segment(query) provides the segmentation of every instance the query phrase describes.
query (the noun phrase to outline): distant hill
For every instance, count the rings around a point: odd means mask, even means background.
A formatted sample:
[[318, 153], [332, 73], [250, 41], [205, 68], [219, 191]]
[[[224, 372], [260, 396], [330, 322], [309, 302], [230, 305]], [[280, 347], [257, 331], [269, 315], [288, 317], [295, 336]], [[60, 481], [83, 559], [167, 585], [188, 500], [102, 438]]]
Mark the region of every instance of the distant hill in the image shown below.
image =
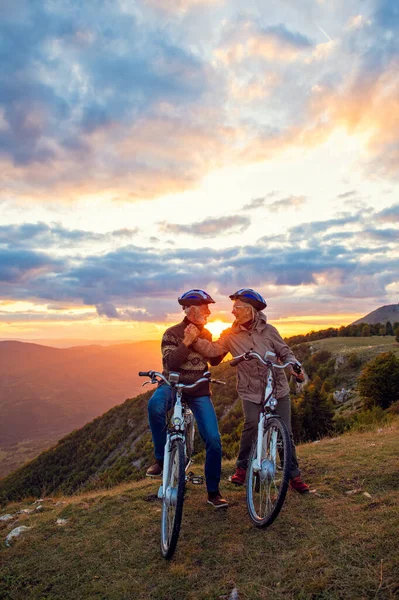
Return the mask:
[[371, 312], [364, 317], [353, 322], [352, 325], [356, 325], [362, 323], [366, 323], [372, 325], [379, 323], [384, 324], [389, 321], [393, 324], [395, 322], [399, 322], [399, 304], [392, 304], [383, 306]]
[[[60, 440], [55, 446], [44, 452], [32, 461], [0, 481], [0, 500], [18, 498], [24, 495], [40, 495], [59, 491], [69, 494], [78, 490], [101, 486], [107, 487], [128, 478], [138, 479], [144, 475], [145, 469], [153, 454], [153, 448], [148, 426], [147, 402], [152, 391], [129, 399]], [[228, 436], [242, 420], [242, 411], [235, 387], [235, 370], [225, 363], [213, 369], [214, 376], [225, 381], [225, 386], [214, 386], [213, 399], [221, 433]], [[238, 449], [237, 442], [228, 457], [233, 458]], [[229, 437], [224, 437], [226, 448]]]
[[59, 348], [68, 348], [80, 346], [96, 345], [97, 346], [109, 346], [123, 344], [131, 344], [133, 340], [97, 340], [74, 338], [46, 338], [30, 339], [8, 338], [0, 338], [0, 341], [15, 341]]
[[24, 442], [38, 446], [38, 442], [43, 441], [42, 449], [48, 446], [48, 441], [58, 439], [132, 396], [140, 392], [142, 382], [136, 373], [141, 369], [160, 368], [161, 364], [159, 341], [150, 341], [108, 346], [85, 346], [62, 349], [21, 342], [3, 341], [0, 345], [0, 451], [10, 449], [15, 445]]

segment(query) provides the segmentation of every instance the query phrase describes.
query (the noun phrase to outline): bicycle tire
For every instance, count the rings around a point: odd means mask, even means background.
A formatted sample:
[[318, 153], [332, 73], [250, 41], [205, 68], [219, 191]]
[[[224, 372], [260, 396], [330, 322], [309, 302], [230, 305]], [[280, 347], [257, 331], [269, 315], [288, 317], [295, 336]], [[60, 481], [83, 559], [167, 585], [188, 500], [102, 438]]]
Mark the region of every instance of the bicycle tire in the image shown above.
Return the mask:
[[[257, 456], [257, 439], [253, 442], [248, 464], [246, 486], [246, 501], [248, 513], [252, 522], [256, 527], [263, 528], [269, 526], [278, 515], [283, 505], [288, 488], [291, 465], [291, 441], [287, 427], [280, 417], [272, 417], [267, 420], [263, 435], [261, 464], [263, 468], [258, 472], [254, 471], [253, 466]], [[276, 443], [273, 457], [273, 438]]]
[[179, 536], [182, 517], [184, 499], [185, 483], [185, 458], [184, 443], [182, 439], [176, 439], [171, 442], [171, 449], [168, 472], [166, 482], [166, 489], [163, 495], [161, 525], [161, 554], [166, 559], [170, 559], [174, 554]]

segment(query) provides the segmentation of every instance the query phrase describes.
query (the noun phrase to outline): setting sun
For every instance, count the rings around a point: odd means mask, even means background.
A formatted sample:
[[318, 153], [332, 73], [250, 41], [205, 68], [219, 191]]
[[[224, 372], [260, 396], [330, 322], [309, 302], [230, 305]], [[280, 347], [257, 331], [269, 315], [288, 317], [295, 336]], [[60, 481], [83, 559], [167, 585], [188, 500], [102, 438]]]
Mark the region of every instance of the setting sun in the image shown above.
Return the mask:
[[215, 320], [217, 321], [212, 321], [207, 323], [206, 327], [210, 332], [215, 340], [219, 338], [221, 333], [226, 329], [231, 326], [231, 323], [226, 323], [220, 320]]

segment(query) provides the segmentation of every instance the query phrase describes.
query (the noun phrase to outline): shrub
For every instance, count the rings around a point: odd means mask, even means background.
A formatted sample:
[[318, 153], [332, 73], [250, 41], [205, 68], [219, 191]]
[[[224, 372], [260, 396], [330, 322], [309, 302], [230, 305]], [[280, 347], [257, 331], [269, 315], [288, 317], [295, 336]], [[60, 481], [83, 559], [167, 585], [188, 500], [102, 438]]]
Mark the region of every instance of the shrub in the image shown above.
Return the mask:
[[387, 424], [392, 420], [392, 416], [388, 413], [378, 406], [375, 406], [370, 409], [356, 413], [353, 418], [352, 424], [349, 429], [360, 432], [368, 431], [372, 430], [378, 426]]
[[358, 368], [361, 364], [361, 360], [359, 356], [356, 352], [351, 352], [353, 353], [349, 354], [347, 361], [348, 361], [348, 366], [353, 369], [354, 369]]
[[389, 407], [392, 403], [399, 399], [399, 359], [391, 352], [379, 354], [374, 360], [367, 363], [357, 381], [357, 388], [360, 395], [366, 402], [366, 406], [371, 406], [374, 404], [384, 409]]

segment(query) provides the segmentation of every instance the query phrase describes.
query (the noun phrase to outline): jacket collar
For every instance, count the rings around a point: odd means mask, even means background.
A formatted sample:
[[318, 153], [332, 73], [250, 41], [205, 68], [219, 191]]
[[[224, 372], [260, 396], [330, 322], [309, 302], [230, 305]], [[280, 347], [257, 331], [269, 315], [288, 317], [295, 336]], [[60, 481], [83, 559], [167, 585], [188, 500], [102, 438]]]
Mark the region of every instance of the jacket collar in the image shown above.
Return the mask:
[[245, 331], [262, 331], [266, 327], [267, 323], [267, 316], [262, 312], [260, 311], [256, 313], [255, 319], [249, 328], [244, 327], [241, 325], [233, 325], [232, 328], [234, 332]]

